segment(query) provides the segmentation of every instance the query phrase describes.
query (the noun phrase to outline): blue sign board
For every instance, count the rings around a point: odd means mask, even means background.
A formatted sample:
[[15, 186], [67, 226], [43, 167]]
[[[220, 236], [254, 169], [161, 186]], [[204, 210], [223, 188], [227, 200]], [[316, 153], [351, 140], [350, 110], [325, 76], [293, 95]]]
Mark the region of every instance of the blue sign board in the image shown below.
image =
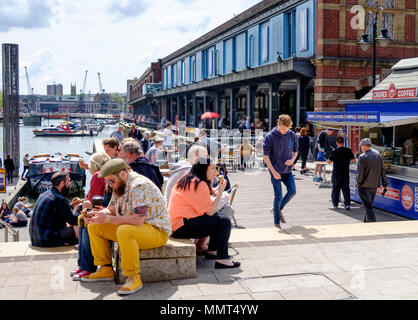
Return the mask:
[[374, 123], [380, 123], [380, 112], [375, 112], [369, 111], [371, 112], [307, 112], [307, 121], [328, 121], [345, 122], [349, 121], [351, 122]]
[[[382, 195], [383, 188], [379, 188], [376, 195], [373, 205], [373, 207], [400, 215], [411, 219], [418, 220], [418, 182], [409, 181], [394, 177], [388, 175], [388, 184], [387, 191], [384, 197]], [[351, 200], [361, 203], [361, 200], [358, 194], [357, 185], [357, 173], [355, 169], [350, 169], [350, 190]]]

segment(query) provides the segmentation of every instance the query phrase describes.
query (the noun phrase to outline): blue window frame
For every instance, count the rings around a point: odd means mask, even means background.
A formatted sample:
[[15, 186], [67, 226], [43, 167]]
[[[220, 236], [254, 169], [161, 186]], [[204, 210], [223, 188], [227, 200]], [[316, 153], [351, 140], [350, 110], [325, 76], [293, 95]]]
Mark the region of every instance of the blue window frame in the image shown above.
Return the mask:
[[250, 35], [249, 40], [249, 49], [248, 64], [251, 68], [252, 67], [254, 66], [255, 50], [254, 35]]
[[285, 50], [286, 58], [290, 57], [294, 54], [296, 53], [296, 9], [294, 9], [287, 12], [286, 11], [285, 18]]

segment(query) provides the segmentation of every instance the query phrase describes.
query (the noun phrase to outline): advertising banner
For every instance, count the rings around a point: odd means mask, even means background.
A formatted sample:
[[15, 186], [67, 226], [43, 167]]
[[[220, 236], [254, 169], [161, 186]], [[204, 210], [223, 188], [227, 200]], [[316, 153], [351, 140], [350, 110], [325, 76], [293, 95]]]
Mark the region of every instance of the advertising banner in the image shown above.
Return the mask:
[[0, 193], [5, 193], [6, 191], [6, 170], [0, 168]]
[[[378, 188], [376, 196], [373, 205], [376, 208], [394, 213], [411, 219], [418, 220], [418, 183], [410, 181], [403, 180], [388, 176], [388, 184], [387, 191], [384, 197], [382, 195], [383, 189], [382, 187]], [[350, 192], [352, 200], [361, 203], [361, 200], [358, 194], [357, 187], [357, 172], [350, 168]]]
[[397, 89], [394, 84], [391, 84], [387, 90], [373, 90], [372, 94], [372, 98], [375, 99], [398, 99], [413, 98], [417, 97], [417, 88], [407, 88]]
[[375, 112], [371, 111], [369, 112], [307, 112], [307, 121], [326, 121], [345, 122], [349, 121], [353, 122], [372, 123], [380, 123], [380, 112]]

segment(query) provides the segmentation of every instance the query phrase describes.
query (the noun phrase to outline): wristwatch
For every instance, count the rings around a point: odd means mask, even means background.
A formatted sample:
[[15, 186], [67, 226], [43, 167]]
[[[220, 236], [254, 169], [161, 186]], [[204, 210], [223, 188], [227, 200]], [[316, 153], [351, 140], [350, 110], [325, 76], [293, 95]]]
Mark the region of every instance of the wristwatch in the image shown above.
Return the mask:
[[110, 224], [112, 222], [110, 220], [111, 216], [106, 216], [105, 224], [106, 222], [106, 224]]

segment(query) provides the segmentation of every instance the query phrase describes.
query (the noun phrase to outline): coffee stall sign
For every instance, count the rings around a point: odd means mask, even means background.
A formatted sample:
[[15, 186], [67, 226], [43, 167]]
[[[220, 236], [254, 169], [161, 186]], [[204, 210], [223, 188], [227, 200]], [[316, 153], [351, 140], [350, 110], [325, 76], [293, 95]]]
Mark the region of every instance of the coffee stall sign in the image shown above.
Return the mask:
[[407, 88], [397, 89], [393, 83], [392, 83], [387, 90], [373, 90], [373, 99], [398, 99], [413, 98], [417, 97], [417, 88]]
[[6, 170], [0, 168], [0, 193], [5, 193], [6, 191]]

